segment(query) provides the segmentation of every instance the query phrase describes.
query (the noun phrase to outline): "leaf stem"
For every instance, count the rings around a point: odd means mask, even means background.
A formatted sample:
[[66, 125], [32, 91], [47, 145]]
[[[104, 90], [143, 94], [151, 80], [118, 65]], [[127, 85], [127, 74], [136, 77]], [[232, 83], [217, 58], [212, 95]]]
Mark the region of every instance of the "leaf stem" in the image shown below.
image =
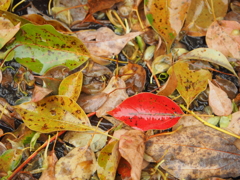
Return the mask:
[[203, 124], [219, 131], [234, 137], [240, 139], [240, 135], [239, 137], [238, 135], [225, 130], [215, 126], [205, 121], [197, 115], [192, 111], [191, 111], [184, 106], [185, 105], [180, 105], [181, 108], [191, 114], [197, 119], [203, 123]]

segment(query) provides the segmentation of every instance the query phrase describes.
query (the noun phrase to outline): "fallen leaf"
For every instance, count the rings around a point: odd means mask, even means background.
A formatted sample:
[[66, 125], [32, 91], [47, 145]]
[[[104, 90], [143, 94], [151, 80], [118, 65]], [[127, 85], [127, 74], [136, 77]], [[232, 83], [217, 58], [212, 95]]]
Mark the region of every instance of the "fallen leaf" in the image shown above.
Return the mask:
[[18, 24], [21, 22], [21, 26], [25, 25], [26, 24], [31, 23], [31, 22], [23, 18], [22, 18], [19, 16], [13, 13], [7, 12], [9, 11], [4, 11], [0, 9], [0, 17], [2, 17], [11, 21], [12, 24], [16, 26]]
[[226, 57], [220, 52], [216, 50], [208, 48], [197, 48], [185, 54], [181, 55], [179, 59], [185, 60], [190, 59], [200, 60], [207, 61], [213, 63], [214, 63], [223, 67], [227, 69], [233, 73], [233, 74], [237, 76], [237, 75], [233, 68]]
[[207, 70], [202, 69], [200, 70], [190, 70], [189, 67], [189, 63], [185, 61], [178, 61], [168, 70], [168, 74], [170, 74], [170, 75], [174, 72], [176, 76], [178, 84], [177, 87], [177, 89], [180, 94], [186, 103], [187, 105], [188, 108], [192, 102], [200, 93], [206, 89], [208, 81], [208, 79], [212, 80], [212, 74]]
[[208, 29], [206, 36], [206, 41], [209, 48], [214, 49], [219, 51], [227, 57], [230, 57], [240, 59], [240, 25], [239, 23], [235, 21], [230, 21], [223, 20], [219, 21], [214, 21], [210, 26]]
[[82, 179], [86, 179], [86, 180], [90, 179], [91, 175], [96, 171], [96, 159], [94, 154], [91, 150], [86, 148], [87, 147], [77, 147], [72, 150], [65, 156], [59, 159], [60, 160], [56, 163], [55, 170], [55, 174], [56, 180], [63, 180]]
[[89, 30], [76, 32], [77, 37], [84, 43], [89, 50], [91, 54], [95, 55], [96, 56], [111, 56], [119, 54], [120, 52], [127, 43], [132, 39], [141, 34], [141, 32], [133, 32], [120, 36], [116, 35], [112, 30], [106, 27], [102, 27], [97, 30]]
[[213, 113], [219, 116], [226, 116], [230, 115], [233, 109], [232, 103], [230, 99], [228, 97], [226, 92], [225, 92], [221, 89], [217, 87], [209, 80], [208, 79], [209, 89], [210, 87], [209, 96], [209, 105], [212, 109]]
[[146, 142], [146, 149], [145, 153], [153, 157], [155, 161], [159, 162], [161, 160], [165, 160], [159, 165], [164, 169], [170, 174], [174, 176], [179, 179], [196, 179], [200, 178], [202, 179], [210, 177], [218, 177], [222, 178], [231, 177], [239, 177], [240, 152], [233, 143], [237, 139], [233, 137], [211, 128], [206, 126], [191, 126], [189, 127], [185, 127], [181, 129], [170, 135], [165, 135], [154, 137]]
[[[94, 152], [96, 152], [103, 148], [106, 144], [107, 140], [107, 134], [105, 135], [96, 133], [93, 131], [86, 131], [82, 132], [68, 132], [64, 135], [64, 139], [63, 140], [75, 146], [76, 147], [83, 147], [87, 145], [90, 145], [91, 150]], [[95, 127], [98, 131], [100, 131], [104, 132], [102, 129]]]
[[92, 130], [88, 118], [85, 113], [77, 103], [71, 99], [65, 96], [51, 96], [47, 97], [40, 101], [36, 102], [27, 102], [14, 107], [16, 112], [20, 114], [25, 124], [31, 129], [38, 132], [47, 133], [57, 131], [69, 130], [76, 131], [88, 130]]
[[104, 93], [108, 94], [108, 97], [104, 104], [96, 111], [96, 115], [99, 117], [103, 117], [102, 116], [107, 114], [107, 112], [113, 109], [117, 106], [123, 101], [127, 98], [128, 98], [128, 96], [126, 92], [126, 87], [125, 83], [121, 78], [113, 76], [109, 82], [109, 83], [105, 89], [103, 90], [103, 94]]
[[97, 162], [98, 162], [97, 169], [97, 173], [100, 180], [115, 180], [116, 173], [118, 165], [120, 158], [120, 154], [118, 150], [119, 144], [120, 143], [116, 140], [114, 141], [113, 141], [108, 144], [100, 151]]
[[58, 159], [54, 152], [50, 152], [50, 155], [47, 156], [48, 166], [47, 168], [43, 170], [41, 177], [40, 176], [39, 180], [53, 180], [57, 179], [55, 177], [55, 165], [58, 160]]
[[164, 40], [167, 46], [167, 54], [170, 53], [170, 50], [173, 43], [175, 39], [178, 35], [183, 25], [191, 1], [189, 0], [158, 0], [145, 0], [145, 11], [146, 17], [151, 25], [155, 30]]
[[32, 102], [36, 102], [41, 100], [46, 96], [52, 92], [52, 90], [42, 87], [36, 85], [34, 88], [31, 100]]
[[171, 75], [169, 77], [167, 81], [161, 88], [159, 91], [158, 93], [157, 91], [157, 95], [169, 96], [170, 95], [174, 92], [177, 87], [178, 81], [177, 83], [177, 78], [174, 72], [174, 70]]
[[81, 91], [83, 79], [83, 73], [80, 71], [79, 71], [75, 73], [70, 75], [61, 81], [60, 85], [59, 86], [59, 95], [64, 95], [74, 100], [75, 102], [78, 99]]
[[[214, 18], [218, 18], [216, 19], [222, 18], [226, 15], [228, 8], [228, 0], [191, 0], [191, 4], [189, 8], [185, 23], [182, 30], [186, 32], [189, 36], [205, 36], [208, 28], [209, 28], [210, 24], [214, 21]], [[212, 9], [212, 4], [213, 6], [214, 9]]]
[[153, 76], [160, 73], [166, 72], [168, 70], [172, 63], [172, 55], [170, 54], [171, 55], [167, 54], [169, 55], [163, 55], [156, 57], [153, 61], [151, 66], [152, 68], [152, 76]]
[[238, 111], [234, 113], [233, 112], [231, 120], [227, 127], [225, 128], [230, 131], [231, 131], [236, 134], [239, 135], [240, 135], [240, 111]]
[[0, 5], [0, 9], [6, 11], [7, 11], [10, 6], [12, 1], [10, 0], [1, 0]]
[[122, 179], [131, 179], [131, 166], [128, 161], [123, 158], [121, 158], [118, 166], [117, 172], [120, 174]]
[[16, 61], [35, 72], [42, 75], [48, 70], [54, 66], [63, 65], [67, 67], [71, 70], [75, 69], [82, 64], [87, 61], [90, 55], [88, 51], [82, 42], [78, 38], [61, 34], [54, 29], [51, 25], [45, 25], [39, 26], [31, 24], [27, 24], [22, 26], [20, 31], [16, 34], [14, 43], [7, 48], [14, 48]]
[[9, 41], [12, 39], [19, 30], [20, 28], [20, 23], [18, 23], [15, 27], [11, 22], [11, 21], [5, 18], [1, 17], [0, 18], [0, 30], [1, 28], [0, 35], [0, 49]]
[[130, 130], [120, 137], [119, 144], [119, 151], [122, 157], [128, 161], [131, 166], [131, 178], [134, 180], [139, 180], [141, 176], [142, 165], [143, 161], [143, 157], [145, 149], [144, 140], [144, 132], [137, 130]]
[[139, 129], [144, 131], [152, 129], [167, 129], [173, 126], [179, 120], [183, 113], [180, 107], [176, 103], [164, 96], [160, 96], [149, 93], [140, 93], [125, 100], [117, 107], [107, 113], [109, 114], [130, 126], [136, 129]]

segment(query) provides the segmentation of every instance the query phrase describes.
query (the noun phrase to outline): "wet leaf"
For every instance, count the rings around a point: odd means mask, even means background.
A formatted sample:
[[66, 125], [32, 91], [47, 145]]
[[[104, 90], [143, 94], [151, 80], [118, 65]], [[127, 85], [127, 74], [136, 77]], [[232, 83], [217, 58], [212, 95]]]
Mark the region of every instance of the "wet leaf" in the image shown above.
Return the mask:
[[144, 132], [137, 130], [130, 130], [120, 137], [119, 144], [119, 151], [122, 157], [128, 161], [131, 166], [131, 178], [134, 180], [139, 180], [141, 176], [142, 165], [143, 161], [143, 157], [145, 149], [144, 138]]
[[16, 39], [13, 44], [9, 48], [17, 47], [14, 49], [15, 53], [15, 59], [21, 64], [27, 67], [33, 71], [41, 75], [54, 66], [63, 65], [67, 67], [72, 70], [79, 66], [88, 60], [88, 58], [90, 55], [88, 51], [82, 42], [75, 37], [61, 34], [54, 29], [51, 25], [45, 25], [39, 26], [31, 24], [27, 24], [22, 26], [20, 31], [15, 35]]
[[[226, 14], [228, 9], [228, 0], [191, 0], [191, 2], [184, 26], [182, 30], [186, 32], [188, 35], [193, 36], [205, 36], [208, 28], [209, 28], [210, 24], [215, 20], [214, 16], [218, 19], [219, 19], [223, 18]], [[215, 9], [212, 9], [211, 3], [213, 3], [213, 8]]]
[[16, 111], [20, 114], [25, 124], [31, 129], [38, 132], [47, 133], [55, 131], [60, 131], [67, 130], [76, 131], [89, 130], [91, 129], [90, 124], [88, 118], [85, 113], [77, 103], [71, 99], [65, 96], [51, 96], [43, 99], [43, 100], [36, 102], [27, 102], [14, 107]]
[[74, 100], [74, 101], [78, 101], [77, 100], [80, 94], [82, 86], [83, 76], [82, 72], [80, 71], [79, 71], [75, 73], [70, 75], [64, 79], [63, 80], [60, 84], [59, 89], [59, 95], [64, 95]]
[[144, 1], [145, 5], [145, 11], [146, 17], [151, 25], [159, 35], [163, 38], [166, 43], [167, 47], [167, 52], [169, 53], [173, 42], [178, 35], [182, 27], [190, 4], [190, 0], [170, 0], [172, 1], [166, 0], [146, 0]]
[[0, 18], [0, 30], [1, 28], [0, 35], [0, 49], [9, 41], [10, 41], [19, 30], [20, 28], [20, 23], [15, 26], [11, 23], [11, 21], [5, 18], [1, 17]]
[[142, 92], [145, 87], [146, 79], [146, 73], [145, 69], [141, 66], [137, 64], [128, 63], [127, 65], [123, 67], [119, 70], [119, 74], [117, 75], [121, 76], [121, 80], [122, 79], [125, 81], [127, 88], [128, 86], [127, 91], [128, 95], [134, 95], [134, 94]]
[[233, 109], [232, 103], [230, 99], [228, 97], [226, 92], [225, 92], [221, 89], [217, 87], [209, 80], [208, 82], [209, 84], [210, 89], [209, 94], [209, 104], [212, 109], [213, 113], [219, 116], [225, 116], [230, 115]]
[[118, 150], [119, 144], [119, 142], [115, 140], [106, 145], [100, 152], [98, 158], [97, 173], [100, 180], [115, 180], [116, 171], [117, 169], [120, 158], [120, 154]]
[[[68, 142], [76, 147], [83, 147], [90, 144], [90, 147], [92, 151], [96, 152], [103, 148], [106, 145], [107, 137], [106, 135], [96, 133], [93, 131], [86, 131], [82, 132], [67, 132], [65, 135], [63, 140], [67, 142]], [[102, 129], [95, 127], [98, 131], [100, 131], [104, 132]]]
[[120, 36], [116, 35], [112, 30], [106, 27], [102, 27], [95, 31], [95, 30], [78, 31], [76, 34], [78, 37], [86, 46], [89, 49], [90, 53], [96, 56], [110, 56], [119, 54], [120, 52], [127, 43], [128, 42], [132, 39], [141, 34], [141, 32], [133, 32]]
[[46, 96], [52, 92], [52, 90], [38, 86], [35, 86], [34, 89], [31, 101], [34, 102], [40, 101], [41, 100]]
[[219, 51], [227, 57], [231, 57], [235, 58], [240, 59], [240, 25], [239, 23], [235, 21], [230, 21], [222, 20], [220, 21], [214, 21], [210, 26], [208, 29], [206, 36], [206, 41], [209, 48], [214, 49]]
[[164, 158], [164, 162], [160, 164], [161, 167], [171, 174], [177, 178], [182, 179], [192, 179], [214, 177], [219, 177], [223, 178], [230, 177], [235, 177], [239, 176], [239, 171], [238, 167], [240, 164], [240, 152], [233, 143], [237, 139], [233, 137], [211, 128], [206, 126], [192, 126], [188, 127], [185, 127], [181, 129], [170, 135], [165, 135], [159, 136], [152, 138], [146, 142], [146, 154], [150, 155], [156, 162]]
[[226, 57], [220, 52], [216, 50], [208, 48], [198, 48], [193, 50], [188, 53], [184, 54], [181, 57], [180, 55], [180, 59], [185, 59], [183, 60], [189, 59], [193, 59], [207, 61], [213, 63], [214, 63], [223, 67], [227, 69], [233, 73], [233, 74], [237, 76], [237, 75], [233, 68]]
[[121, 78], [113, 76], [109, 82], [108, 86], [103, 90], [103, 93], [109, 94], [107, 99], [103, 105], [96, 111], [96, 115], [99, 117], [103, 117], [102, 116], [107, 114], [107, 112], [113, 109], [117, 106], [123, 101], [127, 98], [128, 98], [128, 96], [126, 92], [126, 87], [125, 83]]
[[132, 127], [136, 129], [139, 129], [144, 131], [152, 129], [167, 129], [173, 126], [179, 120], [183, 113], [179, 106], [176, 103], [164, 96], [160, 96], [149, 93], [142, 93], [128, 98], [124, 101], [117, 107], [108, 113], [109, 114]]
[[199, 94], [206, 89], [208, 81], [208, 79], [212, 80], [212, 74], [207, 70], [202, 69], [200, 70], [190, 70], [188, 66], [189, 66], [188, 62], [184, 61], [178, 61], [168, 70], [168, 74], [172, 75], [173, 70], [175, 74], [178, 82], [177, 89], [180, 94], [185, 101], [188, 108], [191, 103], [198, 95]]
[[55, 170], [55, 174], [56, 180], [62, 180], [81, 179], [89, 179], [91, 176], [96, 170], [96, 159], [94, 154], [91, 150], [84, 147], [78, 148], [80, 147], [76, 147], [65, 156], [59, 159], [60, 160], [56, 163]]

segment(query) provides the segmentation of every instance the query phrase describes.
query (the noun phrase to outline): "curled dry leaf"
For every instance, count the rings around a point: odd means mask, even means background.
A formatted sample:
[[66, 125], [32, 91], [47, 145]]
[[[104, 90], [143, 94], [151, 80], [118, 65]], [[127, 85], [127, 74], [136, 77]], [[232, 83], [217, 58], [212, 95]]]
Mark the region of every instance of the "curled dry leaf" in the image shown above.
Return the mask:
[[108, 97], [105, 103], [96, 111], [96, 115], [99, 117], [100, 117], [107, 114], [107, 112], [113, 109], [117, 106], [123, 101], [127, 98], [128, 98], [128, 96], [126, 92], [126, 87], [125, 83], [121, 78], [114, 76], [113, 76], [109, 82], [109, 83], [105, 89], [103, 90], [103, 94], [104, 93], [108, 94]]
[[130, 130], [120, 137], [119, 144], [119, 151], [122, 157], [125, 159], [130, 163], [131, 167], [131, 178], [134, 180], [139, 180], [141, 176], [142, 165], [143, 161], [143, 157], [145, 149], [144, 140], [144, 132], [137, 130]]
[[83, 42], [92, 54], [96, 56], [110, 56], [119, 54], [120, 52], [127, 43], [128, 42], [132, 39], [141, 34], [141, 32], [133, 32], [120, 36], [116, 35], [112, 30], [106, 27], [102, 27], [95, 31], [95, 30], [80, 31], [76, 33], [79, 39], [83, 41]]
[[174, 70], [171, 75], [169, 77], [167, 81], [161, 88], [159, 92], [157, 92], [157, 95], [169, 96], [170, 95], [174, 92], [177, 87], [178, 82], [177, 81], [176, 74], [175, 76]]
[[[191, 2], [184, 26], [182, 30], [186, 32], [188, 35], [193, 36], [205, 36], [208, 29], [210, 25], [214, 20], [214, 17], [218, 18], [222, 18], [226, 15], [228, 8], [228, 0], [191, 0]], [[211, 3], [213, 3], [213, 7], [212, 8]]]
[[210, 89], [209, 94], [209, 104], [212, 109], [212, 110], [216, 115], [221, 116], [225, 116], [230, 115], [233, 109], [231, 100], [228, 97], [226, 93], [226, 92], [221, 89], [217, 87], [209, 80], [208, 81]]
[[222, 20], [220, 21], [214, 21], [208, 29], [206, 36], [206, 40], [208, 47], [219, 51], [227, 57], [231, 57], [235, 58], [240, 59], [240, 25], [239, 23], [235, 21], [230, 21]]
[[164, 162], [160, 164], [161, 167], [171, 174], [177, 178], [190, 180], [191, 179], [214, 177], [219, 177], [223, 178], [230, 177], [235, 177], [239, 176], [240, 154], [240, 150], [233, 144], [236, 138], [225, 134], [221, 132], [206, 126], [192, 126], [188, 127], [185, 127], [174, 133], [170, 135], [165, 135], [154, 137], [146, 142], [146, 154], [147, 154], [153, 157], [155, 161], [164, 160]]
[[55, 170], [55, 174], [56, 180], [61, 180], [84, 179], [88, 180], [91, 176], [96, 170], [96, 159], [94, 153], [89, 149], [85, 147], [76, 147], [65, 156], [60, 159], [59, 160], [56, 164]]
[[57, 179], [55, 177], [55, 165], [58, 160], [58, 159], [54, 152], [50, 152], [50, 155], [47, 156], [48, 165], [46, 169], [44, 169], [40, 178], [38, 179], [41, 180], [53, 180]]

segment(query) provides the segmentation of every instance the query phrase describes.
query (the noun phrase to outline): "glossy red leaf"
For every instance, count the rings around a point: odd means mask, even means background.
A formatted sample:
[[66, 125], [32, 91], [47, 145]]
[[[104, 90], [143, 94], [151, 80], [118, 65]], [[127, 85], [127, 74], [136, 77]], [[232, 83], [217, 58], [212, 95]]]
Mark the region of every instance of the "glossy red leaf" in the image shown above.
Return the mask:
[[175, 102], [164, 96], [161, 96], [150, 93], [140, 93], [127, 99], [114, 109], [107, 113], [132, 127], [136, 129], [139, 129], [144, 131], [152, 129], [161, 129], [161, 130], [170, 128], [175, 125], [184, 113], [181, 109]]

